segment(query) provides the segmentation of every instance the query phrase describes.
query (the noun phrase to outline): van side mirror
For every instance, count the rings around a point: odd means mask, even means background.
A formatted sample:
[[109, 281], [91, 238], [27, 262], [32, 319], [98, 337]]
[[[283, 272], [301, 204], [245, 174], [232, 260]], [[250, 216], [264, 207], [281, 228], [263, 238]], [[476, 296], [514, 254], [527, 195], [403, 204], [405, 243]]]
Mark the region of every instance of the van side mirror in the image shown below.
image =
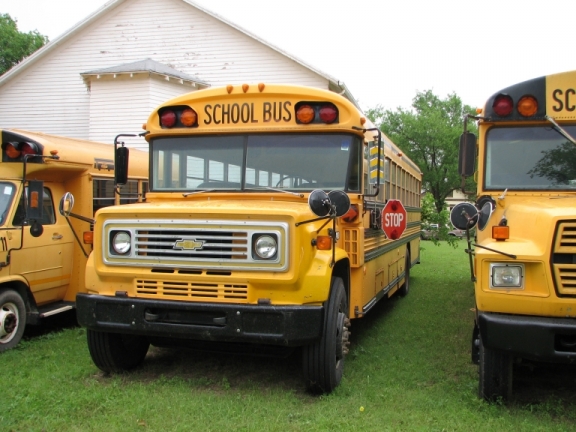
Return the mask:
[[465, 132], [460, 136], [459, 151], [459, 156], [458, 171], [461, 176], [468, 177], [473, 175], [475, 170], [476, 144], [477, 139], [473, 133], [469, 132]]
[[128, 171], [129, 149], [126, 147], [122, 146], [116, 148], [115, 153], [115, 185], [126, 185], [128, 178]]
[[42, 222], [43, 212], [43, 199], [44, 187], [42, 181], [29, 181], [27, 190], [26, 205], [26, 218], [30, 223], [30, 232], [33, 237], [39, 237], [43, 232]]

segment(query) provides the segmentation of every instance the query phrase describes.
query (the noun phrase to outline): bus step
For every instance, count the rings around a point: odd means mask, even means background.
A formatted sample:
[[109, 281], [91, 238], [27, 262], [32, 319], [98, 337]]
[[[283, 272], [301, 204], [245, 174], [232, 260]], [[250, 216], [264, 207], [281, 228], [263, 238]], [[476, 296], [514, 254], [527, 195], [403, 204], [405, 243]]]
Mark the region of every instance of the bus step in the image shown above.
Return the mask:
[[58, 302], [43, 306], [43, 307], [39, 308], [39, 318], [43, 318], [58, 314], [64, 312], [68, 311], [74, 308], [75, 306], [74, 302], [67, 302], [61, 301], [63, 302]]

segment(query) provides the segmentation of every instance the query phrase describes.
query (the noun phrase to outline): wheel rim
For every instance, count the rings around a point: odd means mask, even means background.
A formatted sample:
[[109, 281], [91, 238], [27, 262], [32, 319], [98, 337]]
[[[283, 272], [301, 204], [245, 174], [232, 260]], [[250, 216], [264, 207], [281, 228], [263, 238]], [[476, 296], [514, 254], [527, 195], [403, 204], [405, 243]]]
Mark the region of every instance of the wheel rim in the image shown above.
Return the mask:
[[18, 327], [18, 323], [19, 319], [18, 310], [17, 306], [13, 303], [5, 303], [0, 310], [0, 343], [8, 343], [16, 335], [16, 331]]
[[350, 333], [348, 329], [350, 322], [349, 320], [343, 312], [339, 312], [337, 317], [336, 350], [336, 369], [340, 368], [342, 362], [345, 356], [348, 352], [349, 340]]

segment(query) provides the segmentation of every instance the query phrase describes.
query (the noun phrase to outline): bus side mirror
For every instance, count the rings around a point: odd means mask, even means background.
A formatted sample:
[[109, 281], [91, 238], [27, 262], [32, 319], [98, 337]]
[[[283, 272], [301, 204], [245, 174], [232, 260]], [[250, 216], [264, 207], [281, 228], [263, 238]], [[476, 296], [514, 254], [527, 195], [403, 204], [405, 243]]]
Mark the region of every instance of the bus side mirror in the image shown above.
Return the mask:
[[460, 136], [459, 151], [459, 156], [458, 171], [461, 176], [469, 177], [473, 175], [475, 170], [476, 142], [476, 137], [473, 133], [469, 132], [465, 132]]
[[128, 169], [129, 149], [126, 147], [122, 146], [115, 149], [115, 185], [126, 185], [128, 178]]
[[26, 202], [26, 218], [31, 224], [30, 232], [33, 237], [39, 237], [43, 232], [43, 228], [41, 222], [43, 215], [43, 197], [44, 187], [42, 181], [29, 181], [28, 186]]

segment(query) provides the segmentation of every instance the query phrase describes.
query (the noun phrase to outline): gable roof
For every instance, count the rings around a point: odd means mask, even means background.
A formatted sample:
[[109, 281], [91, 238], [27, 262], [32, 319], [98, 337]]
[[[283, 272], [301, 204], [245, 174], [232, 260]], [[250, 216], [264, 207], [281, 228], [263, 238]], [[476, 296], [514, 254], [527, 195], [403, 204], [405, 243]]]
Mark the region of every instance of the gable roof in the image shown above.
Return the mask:
[[[5, 84], [41, 59], [48, 55], [55, 49], [75, 36], [82, 30], [110, 11], [116, 8], [127, 0], [110, 0], [99, 9], [79, 22], [74, 26], [58, 37], [28, 57], [5, 73], [0, 78], [0, 87]], [[190, 0], [181, 0], [185, 3], [193, 7], [236, 30], [255, 40], [325, 79], [329, 82], [329, 89], [344, 96], [352, 102], [357, 107], [361, 109], [355, 98], [344, 83], [329, 75], [313, 67], [294, 56], [267, 42], [263, 39], [249, 32], [241, 27], [210, 11], [196, 4]], [[200, 82], [195, 77], [193, 82]]]
[[162, 76], [174, 78], [194, 84], [195, 86], [204, 87], [210, 87], [210, 84], [191, 75], [182, 72], [149, 58], [134, 62], [121, 64], [116, 66], [84, 72], [80, 74], [86, 82], [90, 76], [126, 74], [140, 73], [145, 72]]

